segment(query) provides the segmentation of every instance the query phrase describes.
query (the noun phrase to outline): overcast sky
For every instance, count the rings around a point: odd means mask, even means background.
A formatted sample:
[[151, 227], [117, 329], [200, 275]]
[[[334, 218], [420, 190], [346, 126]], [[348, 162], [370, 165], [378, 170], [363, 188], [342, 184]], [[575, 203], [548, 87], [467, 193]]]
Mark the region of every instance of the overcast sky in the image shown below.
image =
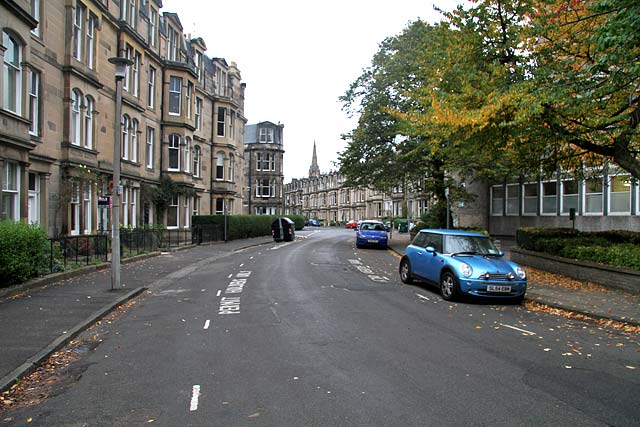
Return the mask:
[[380, 43], [387, 37], [399, 34], [410, 22], [419, 18], [431, 22], [438, 22], [442, 16], [432, 8], [434, 4], [445, 10], [452, 10], [459, 0], [325, 0], [321, 2], [298, 0], [163, 0], [162, 11], [177, 13], [187, 35], [203, 38], [207, 46], [207, 56], [224, 58], [229, 62], [236, 62], [246, 85], [244, 112], [249, 124], [267, 121], [284, 124], [284, 166], [285, 182], [308, 176], [314, 140], [317, 145], [318, 164], [322, 173], [336, 169], [337, 153], [344, 150], [346, 143], [339, 137], [356, 126], [355, 118], [350, 120], [342, 110], [338, 97], [342, 95], [370, 63]]

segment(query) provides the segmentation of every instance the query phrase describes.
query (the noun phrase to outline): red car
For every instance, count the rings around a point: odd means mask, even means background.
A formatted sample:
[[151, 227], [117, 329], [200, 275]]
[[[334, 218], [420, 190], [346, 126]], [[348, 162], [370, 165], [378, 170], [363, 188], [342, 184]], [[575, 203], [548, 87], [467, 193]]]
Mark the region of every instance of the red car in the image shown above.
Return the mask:
[[347, 222], [345, 226], [347, 228], [353, 229], [357, 228], [358, 224], [358, 222], [354, 220], [351, 220]]

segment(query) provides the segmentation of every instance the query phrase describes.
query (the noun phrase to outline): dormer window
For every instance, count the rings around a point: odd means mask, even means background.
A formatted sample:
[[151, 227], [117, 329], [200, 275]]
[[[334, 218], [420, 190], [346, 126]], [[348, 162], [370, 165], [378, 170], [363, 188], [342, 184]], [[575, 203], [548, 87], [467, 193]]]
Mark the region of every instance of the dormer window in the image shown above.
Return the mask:
[[267, 128], [261, 128], [260, 131], [260, 137], [259, 142], [262, 143], [272, 143], [274, 139], [274, 133], [273, 129]]

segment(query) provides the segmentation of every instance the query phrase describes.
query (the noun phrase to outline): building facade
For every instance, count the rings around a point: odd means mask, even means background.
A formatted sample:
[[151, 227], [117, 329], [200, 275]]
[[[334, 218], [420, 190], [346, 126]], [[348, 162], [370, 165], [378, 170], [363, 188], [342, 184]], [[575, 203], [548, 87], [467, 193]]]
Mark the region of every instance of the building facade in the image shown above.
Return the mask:
[[317, 164], [316, 144], [314, 143], [311, 165], [309, 172], [309, 177], [293, 180], [285, 185], [285, 214], [296, 214], [303, 215], [309, 219], [316, 219], [325, 225], [335, 224], [343, 224], [351, 220], [398, 218], [405, 216], [412, 219], [418, 218], [430, 209], [432, 201], [426, 196], [407, 188], [406, 193], [402, 187], [394, 188], [388, 193], [367, 189], [344, 187], [344, 177], [338, 172], [332, 171], [322, 174]]
[[[522, 179], [495, 185], [479, 182], [466, 183], [466, 191], [475, 196], [473, 200], [464, 202], [453, 200], [449, 203], [454, 227], [475, 227], [488, 230], [492, 235], [514, 236], [519, 227], [572, 227], [584, 231], [625, 230], [640, 231], [640, 184], [628, 174], [611, 168], [602, 173], [592, 172], [587, 178], [579, 179], [558, 173], [554, 179], [536, 180]], [[343, 223], [349, 220], [378, 219], [403, 216], [403, 206], [406, 202], [406, 217], [415, 220], [429, 211], [434, 201], [426, 195], [417, 193], [408, 188], [406, 192], [400, 187], [394, 188], [389, 194], [366, 189], [351, 189], [343, 187], [343, 178], [338, 172], [318, 173], [315, 144], [309, 178], [294, 179], [285, 186], [285, 214], [303, 214], [308, 218], [318, 219], [326, 224]]]
[[244, 174], [246, 181], [246, 187], [244, 213], [260, 215], [281, 215], [285, 212], [284, 207], [284, 172], [283, 167], [284, 157], [283, 134], [284, 125], [266, 121], [246, 126], [244, 138], [245, 168]]
[[[1, 205], [2, 219], [18, 220], [43, 225], [51, 236], [89, 234], [109, 231], [111, 215], [108, 196], [121, 187], [121, 219], [123, 228], [162, 223], [169, 228], [190, 228], [191, 215], [215, 213], [221, 203], [228, 212], [240, 214], [242, 202], [242, 162], [244, 115], [244, 88], [237, 66], [205, 55], [206, 45], [202, 39], [186, 37], [177, 13], [161, 12], [161, 0], [13, 0], [0, 2], [0, 24], [4, 38], [0, 50], [3, 61], [1, 118], [4, 124], [0, 130]], [[121, 117], [115, 117], [116, 101], [115, 67], [107, 59], [117, 56], [127, 58], [131, 63], [123, 80]], [[115, 133], [120, 122], [121, 182], [112, 183]], [[222, 162], [223, 174], [217, 170]]]

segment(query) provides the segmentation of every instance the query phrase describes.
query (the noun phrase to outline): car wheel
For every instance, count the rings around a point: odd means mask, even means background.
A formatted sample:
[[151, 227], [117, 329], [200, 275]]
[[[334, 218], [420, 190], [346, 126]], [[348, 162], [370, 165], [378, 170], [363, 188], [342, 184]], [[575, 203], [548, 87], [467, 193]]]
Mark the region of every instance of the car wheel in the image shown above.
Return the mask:
[[447, 271], [442, 274], [440, 282], [440, 289], [443, 299], [448, 301], [452, 301], [456, 299], [458, 295], [458, 285], [456, 277], [452, 273]]
[[513, 304], [519, 305], [523, 303], [524, 297], [524, 293], [523, 295], [515, 297], [512, 300]]
[[411, 270], [410, 262], [406, 259], [403, 259], [400, 264], [399, 272], [400, 274], [401, 281], [406, 284], [411, 284], [413, 281]]

